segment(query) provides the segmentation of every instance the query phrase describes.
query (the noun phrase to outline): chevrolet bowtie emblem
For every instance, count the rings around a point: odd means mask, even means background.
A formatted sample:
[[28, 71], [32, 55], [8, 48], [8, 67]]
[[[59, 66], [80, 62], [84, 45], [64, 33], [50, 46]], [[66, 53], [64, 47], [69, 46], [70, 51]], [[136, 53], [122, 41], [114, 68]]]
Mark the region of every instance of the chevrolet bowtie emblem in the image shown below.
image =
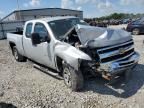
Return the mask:
[[125, 53], [125, 49], [124, 48], [120, 48], [119, 50], [119, 54], [124, 54]]

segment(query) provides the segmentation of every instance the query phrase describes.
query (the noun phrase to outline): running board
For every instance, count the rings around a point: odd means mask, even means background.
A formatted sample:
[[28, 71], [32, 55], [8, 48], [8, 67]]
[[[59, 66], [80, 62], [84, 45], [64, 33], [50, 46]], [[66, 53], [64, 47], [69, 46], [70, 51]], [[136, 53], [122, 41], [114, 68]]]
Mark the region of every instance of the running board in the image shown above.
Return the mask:
[[63, 80], [63, 77], [58, 74], [60, 73], [51, 72], [51, 70], [49, 70], [49, 69], [44, 67], [37, 64], [33, 64], [33, 67], [51, 76], [57, 79], [62, 80]]

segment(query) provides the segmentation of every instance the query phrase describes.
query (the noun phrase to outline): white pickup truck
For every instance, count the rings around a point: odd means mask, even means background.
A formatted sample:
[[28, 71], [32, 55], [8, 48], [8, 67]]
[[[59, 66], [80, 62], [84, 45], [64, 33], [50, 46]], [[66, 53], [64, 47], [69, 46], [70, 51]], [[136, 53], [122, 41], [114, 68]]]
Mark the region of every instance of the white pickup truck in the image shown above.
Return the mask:
[[22, 62], [27, 60], [25, 59], [29, 59], [37, 63], [42, 67], [49, 68], [56, 70], [58, 74], [62, 76], [66, 85], [74, 91], [82, 90], [84, 82], [84, 77], [88, 75], [100, 75], [107, 80], [111, 80], [117, 77], [122, 75], [123, 73], [127, 73], [128, 69], [130, 71], [135, 67], [138, 62], [139, 58], [139, 54], [134, 50], [134, 43], [131, 35], [127, 32], [123, 30], [116, 30], [104, 28], [94, 27], [89, 26], [88, 24], [81, 20], [75, 17], [54, 17], [50, 18], [47, 18], [28, 21], [25, 24], [23, 32], [7, 33], [7, 39], [12, 50], [12, 53], [17, 61]]

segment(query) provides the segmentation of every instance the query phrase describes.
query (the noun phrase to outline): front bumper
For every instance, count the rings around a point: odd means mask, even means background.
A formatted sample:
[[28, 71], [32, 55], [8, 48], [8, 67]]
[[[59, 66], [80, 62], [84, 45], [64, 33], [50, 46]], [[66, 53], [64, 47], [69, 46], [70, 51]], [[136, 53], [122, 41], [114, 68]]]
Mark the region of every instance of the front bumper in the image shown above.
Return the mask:
[[139, 60], [140, 55], [136, 52], [132, 55], [132, 56], [126, 59], [124, 59], [117, 61], [107, 63], [101, 64], [99, 68], [100, 70], [101, 71], [106, 73], [104, 74], [109, 74], [107, 75], [112, 76], [123, 72], [131, 69], [135, 67]]

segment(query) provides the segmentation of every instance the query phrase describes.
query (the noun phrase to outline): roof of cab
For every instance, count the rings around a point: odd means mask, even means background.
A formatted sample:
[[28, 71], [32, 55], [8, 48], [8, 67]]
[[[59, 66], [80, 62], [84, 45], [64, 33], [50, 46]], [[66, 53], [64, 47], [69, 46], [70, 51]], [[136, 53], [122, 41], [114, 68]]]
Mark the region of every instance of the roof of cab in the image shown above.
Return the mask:
[[43, 21], [48, 22], [58, 20], [72, 18], [77, 18], [73, 16], [59, 16], [57, 17], [50, 17], [37, 19], [31, 20], [27, 22], [40, 21], [40, 20]]

